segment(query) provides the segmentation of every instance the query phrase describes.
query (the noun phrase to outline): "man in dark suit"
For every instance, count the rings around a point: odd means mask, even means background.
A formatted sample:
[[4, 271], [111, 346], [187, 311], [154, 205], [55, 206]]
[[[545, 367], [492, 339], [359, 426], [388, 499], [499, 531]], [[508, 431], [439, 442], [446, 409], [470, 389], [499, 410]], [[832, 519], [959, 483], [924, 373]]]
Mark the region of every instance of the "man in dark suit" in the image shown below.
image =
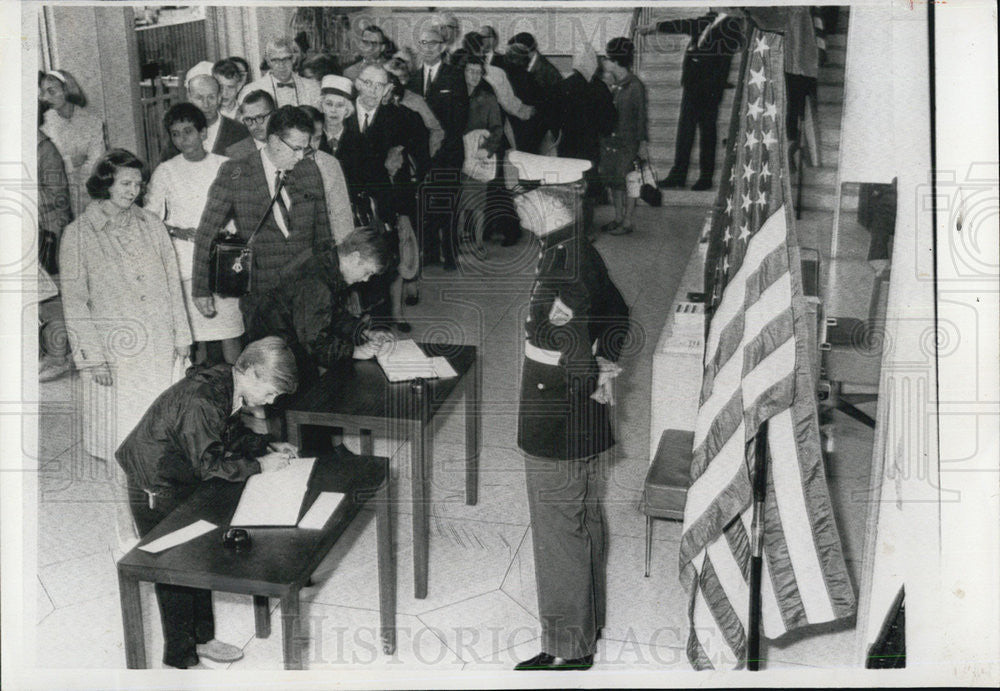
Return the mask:
[[592, 167], [583, 174], [587, 187], [583, 202], [583, 221], [585, 230], [589, 231], [592, 225], [594, 205], [594, 197], [600, 192], [596, 173], [600, 151], [600, 137], [610, 135], [615, 126], [617, 115], [613, 98], [607, 85], [597, 73], [598, 61], [595, 51], [588, 43], [574, 57], [572, 73], [562, 81], [559, 87], [558, 110], [558, 126], [562, 130], [557, 152], [561, 158], [583, 159], [592, 162]]
[[545, 134], [551, 132], [553, 142], [558, 135], [558, 105], [557, 96], [559, 87], [563, 77], [547, 58], [539, 52], [536, 39], [531, 33], [521, 32], [512, 37], [509, 42], [510, 47], [522, 48], [527, 51], [528, 61], [525, 68], [532, 79], [541, 98], [540, 103], [535, 104], [537, 111], [536, 116], [540, 148], [543, 144]]
[[510, 152], [507, 167], [516, 171], [520, 186], [543, 185], [514, 198], [521, 225], [537, 237], [541, 246], [526, 322], [517, 440], [524, 456], [541, 632], [540, 654], [515, 666], [516, 670], [586, 670], [592, 666], [598, 633], [605, 621], [606, 567], [605, 532], [600, 499], [601, 455], [614, 444], [611, 422], [614, 378], [622, 371], [616, 363], [627, 340], [630, 312], [599, 254], [580, 229], [582, 175], [591, 162]]
[[744, 44], [743, 24], [740, 20], [723, 12], [712, 12], [696, 19], [669, 20], [638, 28], [639, 33], [681, 33], [689, 35], [691, 39], [685, 52], [682, 67], [682, 95], [673, 166], [667, 176], [658, 184], [662, 187], [683, 187], [686, 183], [691, 151], [693, 146], [696, 126], [700, 133], [699, 177], [692, 189], [697, 191], [711, 189], [714, 175], [718, 114], [733, 55], [741, 50]]
[[420, 192], [423, 244], [425, 262], [434, 263], [441, 251], [445, 270], [456, 270], [457, 221], [460, 174], [464, 156], [463, 137], [468, 116], [469, 100], [463, 72], [442, 60], [445, 44], [440, 31], [434, 27], [425, 27], [420, 33], [419, 48], [424, 64], [412, 73], [408, 88], [422, 95], [444, 129], [444, 140], [431, 161], [431, 168]]
[[209, 319], [216, 313], [209, 285], [209, 258], [212, 241], [231, 219], [235, 222], [237, 235], [244, 240], [253, 239], [253, 279], [250, 293], [241, 298], [240, 305], [246, 323], [250, 323], [262, 297], [278, 284], [281, 270], [292, 260], [331, 236], [322, 180], [316, 164], [309, 156], [313, 122], [310, 116], [292, 105], [275, 110], [268, 121], [267, 144], [257, 153], [248, 158], [225, 161], [212, 185], [196, 235], [192, 292], [196, 308]]
[[[202, 111], [208, 124], [205, 145], [206, 151], [220, 155], [232, 155], [226, 152], [232, 149], [234, 154], [247, 155], [255, 150], [249, 130], [242, 124], [220, 114], [221, 94], [219, 83], [211, 74], [200, 73], [189, 77], [186, 86], [188, 100]], [[170, 140], [162, 156], [163, 161], [180, 153]], [[212, 63], [207, 63], [209, 71]]]
[[480, 29], [479, 33], [483, 41], [484, 60], [486, 64], [495, 66], [506, 70], [505, 56], [497, 51], [499, 43], [499, 38], [495, 28], [490, 25], [483, 25]]

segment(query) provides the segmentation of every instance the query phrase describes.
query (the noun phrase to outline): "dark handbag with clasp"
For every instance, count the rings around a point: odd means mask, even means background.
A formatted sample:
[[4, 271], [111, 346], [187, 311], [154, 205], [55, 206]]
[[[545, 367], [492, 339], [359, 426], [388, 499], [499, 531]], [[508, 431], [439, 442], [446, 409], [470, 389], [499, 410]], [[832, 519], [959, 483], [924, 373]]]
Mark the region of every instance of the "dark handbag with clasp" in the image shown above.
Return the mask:
[[264, 213], [247, 240], [240, 238], [237, 234], [220, 231], [212, 241], [209, 258], [209, 288], [212, 293], [224, 297], [237, 298], [247, 294], [252, 290], [254, 255], [251, 244], [255, 236], [270, 213], [282, 189], [278, 186]]
[[209, 289], [212, 293], [224, 297], [240, 297], [249, 293], [252, 286], [253, 251], [248, 240], [244, 240], [236, 235], [221, 232], [213, 239], [210, 251]]

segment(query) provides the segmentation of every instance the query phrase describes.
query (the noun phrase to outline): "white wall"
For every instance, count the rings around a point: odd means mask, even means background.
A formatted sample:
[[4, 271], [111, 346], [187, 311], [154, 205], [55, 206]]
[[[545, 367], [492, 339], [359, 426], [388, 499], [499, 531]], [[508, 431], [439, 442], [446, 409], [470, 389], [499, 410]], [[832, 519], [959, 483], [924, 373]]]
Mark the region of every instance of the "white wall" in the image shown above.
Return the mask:
[[[975, 276], [949, 276], [960, 272], [950, 259], [955, 241], [954, 220], [941, 219], [937, 232], [939, 314], [936, 321], [931, 208], [927, 10], [900, 5], [891, 9], [851, 8], [843, 140], [842, 178], [857, 181], [888, 181], [898, 176], [899, 199], [873, 465], [873, 487], [880, 487], [867, 533], [859, 612], [858, 661], [862, 662], [901, 583], [906, 585], [907, 666], [935, 673], [997, 666], [997, 601], [996, 330], [996, 284], [983, 294], [984, 266], [996, 267], [995, 190], [990, 213], [981, 214], [981, 224], [993, 224], [991, 249], [988, 229], [966, 227], [965, 234], [979, 232], [981, 268]], [[937, 6], [939, 171], [939, 207], [958, 208], [959, 182], [969, 176], [969, 163], [983, 157], [996, 161], [996, 23], [989, 6]], [[974, 363], [992, 363], [987, 378]], [[996, 162], [988, 173], [996, 190]], [[980, 380], [969, 399], [968, 384]], [[938, 452], [938, 414], [940, 418], [940, 459]], [[981, 332], [987, 318], [993, 327]], [[870, 508], [864, 498], [858, 510]]]

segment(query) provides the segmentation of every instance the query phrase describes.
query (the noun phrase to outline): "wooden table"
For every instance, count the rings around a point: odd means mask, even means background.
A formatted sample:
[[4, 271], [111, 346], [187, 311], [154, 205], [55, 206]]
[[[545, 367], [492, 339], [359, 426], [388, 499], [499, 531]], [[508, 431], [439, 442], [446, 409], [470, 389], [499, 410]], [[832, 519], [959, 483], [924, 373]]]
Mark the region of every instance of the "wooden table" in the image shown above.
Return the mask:
[[329, 443], [329, 430], [310, 430], [309, 426], [359, 429], [362, 456], [373, 454], [373, 430], [389, 438], [402, 438], [411, 440], [414, 579], [414, 597], [425, 599], [427, 592], [429, 538], [429, 503], [428, 476], [433, 457], [434, 417], [460, 387], [465, 392], [466, 505], [475, 505], [478, 500], [478, 467], [480, 428], [480, 372], [476, 346], [418, 343], [428, 356], [445, 356], [458, 375], [452, 378], [390, 383], [375, 360], [346, 360], [332, 367], [311, 386], [305, 386], [280, 406], [284, 409], [289, 441], [306, 450]]
[[253, 595], [256, 635], [264, 639], [270, 635], [269, 597], [279, 597], [283, 628], [283, 651], [285, 669], [301, 669], [299, 621], [300, 617], [299, 592], [368, 498], [375, 499], [381, 637], [385, 653], [395, 652], [396, 579], [388, 491], [388, 458], [358, 456], [341, 446], [316, 461], [300, 516], [308, 509], [320, 491], [335, 491], [346, 495], [321, 531], [293, 528], [251, 528], [252, 548], [241, 554], [222, 546], [222, 537], [235, 510], [244, 484], [215, 480], [206, 482], [141, 540], [142, 545], [203, 518], [219, 527], [193, 540], [154, 555], [135, 548], [117, 562], [127, 667], [147, 668], [139, 580]]

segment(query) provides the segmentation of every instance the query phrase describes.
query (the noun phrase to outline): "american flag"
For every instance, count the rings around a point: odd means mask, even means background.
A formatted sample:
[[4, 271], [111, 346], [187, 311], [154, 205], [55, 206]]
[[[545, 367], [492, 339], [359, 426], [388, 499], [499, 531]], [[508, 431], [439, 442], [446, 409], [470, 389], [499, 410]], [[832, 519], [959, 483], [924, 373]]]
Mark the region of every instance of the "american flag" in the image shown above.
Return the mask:
[[762, 421], [768, 421], [767, 493], [763, 521], [763, 559], [761, 595], [762, 635], [771, 639], [805, 625], [845, 618], [855, 612], [855, 596], [846, 568], [824, 473], [812, 369], [810, 323], [803, 296], [799, 253], [790, 205], [791, 193], [785, 147], [782, 35], [754, 29], [743, 64], [727, 161], [712, 231], [712, 245], [707, 270], [711, 308], [704, 355], [704, 374], [694, 440], [694, 453], [680, 548], [680, 577], [689, 597], [688, 659], [696, 669], [712, 669], [715, 663], [745, 665], [748, 628], [754, 439]]

